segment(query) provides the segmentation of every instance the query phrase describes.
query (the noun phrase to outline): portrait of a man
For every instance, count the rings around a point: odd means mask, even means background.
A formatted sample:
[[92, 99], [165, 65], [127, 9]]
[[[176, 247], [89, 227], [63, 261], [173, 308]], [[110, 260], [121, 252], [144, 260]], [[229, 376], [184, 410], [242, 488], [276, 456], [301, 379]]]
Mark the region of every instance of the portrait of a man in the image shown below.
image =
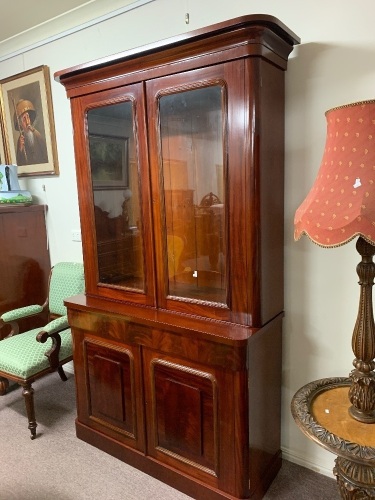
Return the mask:
[[32, 101], [25, 99], [21, 99], [15, 104], [14, 121], [15, 130], [19, 131], [19, 136], [17, 140], [16, 155], [17, 165], [22, 165], [46, 163], [48, 160], [47, 148], [45, 139], [39, 131], [33, 126], [36, 118], [36, 111]]

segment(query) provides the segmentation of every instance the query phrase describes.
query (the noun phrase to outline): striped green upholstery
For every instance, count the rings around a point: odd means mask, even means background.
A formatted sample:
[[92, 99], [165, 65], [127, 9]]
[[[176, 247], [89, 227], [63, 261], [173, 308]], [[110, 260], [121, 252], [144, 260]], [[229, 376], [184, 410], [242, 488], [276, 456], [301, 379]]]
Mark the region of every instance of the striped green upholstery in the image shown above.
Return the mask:
[[[48, 368], [49, 368], [49, 361], [45, 354], [51, 346], [51, 339], [49, 339], [43, 344], [36, 341], [36, 335], [42, 330], [39, 327], [22, 334], [16, 335], [0, 342], [0, 371], [8, 373], [21, 378], [26, 379]], [[72, 355], [72, 344], [71, 331], [69, 328], [60, 333], [61, 341], [62, 339], [59, 358], [63, 360]]]

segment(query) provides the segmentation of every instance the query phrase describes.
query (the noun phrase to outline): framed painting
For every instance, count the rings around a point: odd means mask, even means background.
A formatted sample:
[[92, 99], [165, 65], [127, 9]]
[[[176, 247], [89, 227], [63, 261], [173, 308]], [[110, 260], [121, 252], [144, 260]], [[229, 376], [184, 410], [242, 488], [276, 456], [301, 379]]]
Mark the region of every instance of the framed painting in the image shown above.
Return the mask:
[[4, 120], [4, 128], [5, 148], [8, 153], [8, 159], [9, 163], [18, 165], [18, 176], [56, 175], [59, 173], [51, 92], [51, 86], [49, 68], [43, 65], [2, 80], [0, 82], [2, 101], [2, 108]]
[[89, 137], [91, 173], [94, 190], [123, 189], [128, 187], [129, 168], [128, 163], [128, 138], [124, 137], [102, 135], [96, 134], [90, 134]]

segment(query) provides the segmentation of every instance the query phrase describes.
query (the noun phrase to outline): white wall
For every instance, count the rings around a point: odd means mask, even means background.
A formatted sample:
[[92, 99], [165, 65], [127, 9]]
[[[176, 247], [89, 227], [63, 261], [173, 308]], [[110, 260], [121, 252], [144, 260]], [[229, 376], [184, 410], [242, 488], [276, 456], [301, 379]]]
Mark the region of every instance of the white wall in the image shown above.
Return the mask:
[[[375, 31], [373, 25], [375, 6], [372, 0], [306, 0], [300, 3], [293, 0], [240, 0], [221, 2], [214, 0], [157, 0], [120, 16], [0, 62], [0, 79], [42, 64], [49, 65], [51, 74], [61, 69], [241, 15], [255, 13], [267, 13], [279, 18], [302, 39], [302, 44], [292, 53], [286, 78], [286, 192], [285, 237], [286, 313], [284, 327], [282, 446], [285, 458], [331, 475], [334, 457], [304, 436], [293, 421], [290, 412], [290, 402], [295, 391], [303, 385], [316, 379], [334, 376], [346, 376], [351, 369], [352, 354], [350, 341], [358, 304], [359, 292], [355, 267], [359, 260], [354, 241], [341, 248], [324, 250], [304, 238], [297, 243], [293, 241], [293, 219], [295, 211], [309, 190], [319, 167], [325, 139], [325, 111], [334, 106], [375, 97]], [[49, 207], [48, 222], [52, 263], [64, 259], [82, 259], [80, 243], [71, 242], [71, 230], [79, 228], [78, 208], [69, 102], [61, 85], [53, 81], [52, 90], [60, 171], [60, 176], [55, 178], [39, 178], [22, 181], [27, 188]], [[185, 25], [185, 12], [190, 12], [190, 25]]]

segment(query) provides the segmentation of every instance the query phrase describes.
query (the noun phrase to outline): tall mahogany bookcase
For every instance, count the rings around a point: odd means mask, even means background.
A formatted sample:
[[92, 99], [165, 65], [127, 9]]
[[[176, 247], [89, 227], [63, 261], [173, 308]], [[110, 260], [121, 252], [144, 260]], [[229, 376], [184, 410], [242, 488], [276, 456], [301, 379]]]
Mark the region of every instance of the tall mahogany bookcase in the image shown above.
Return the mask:
[[86, 294], [68, 299], [67, 306], [73, 334], [78, 413], [76, 424], [78, 437], [198, 499], [261, 498], [280, 467], [281, 340], [283, 309], [284, 80], [288, 56], [299, 38], [272, 16], [249, 15], [56, 73], [54, 77], [64, 85], [71, 102], [86, 284]]

